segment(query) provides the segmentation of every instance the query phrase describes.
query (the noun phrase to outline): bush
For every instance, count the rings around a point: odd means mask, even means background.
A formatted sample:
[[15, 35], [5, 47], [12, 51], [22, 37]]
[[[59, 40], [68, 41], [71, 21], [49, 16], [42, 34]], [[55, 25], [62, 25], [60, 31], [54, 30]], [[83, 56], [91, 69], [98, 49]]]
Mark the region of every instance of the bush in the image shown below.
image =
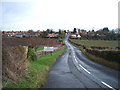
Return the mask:
[[34, 54], [35, 50], [34, 49], [29, 47], [28, 50], [28, 59], [33, 61], [37, 60], [37, 57], [35, 53]]
[[65, 45], [65, 43], [61, 44], [64, 45]]

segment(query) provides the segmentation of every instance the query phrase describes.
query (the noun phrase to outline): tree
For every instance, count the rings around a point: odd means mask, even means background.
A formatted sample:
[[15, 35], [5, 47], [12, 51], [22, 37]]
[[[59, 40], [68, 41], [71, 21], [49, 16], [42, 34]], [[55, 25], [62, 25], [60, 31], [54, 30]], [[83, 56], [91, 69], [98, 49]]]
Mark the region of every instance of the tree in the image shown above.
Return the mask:
[[93, 28], [92, 32], [95, 32]]
[[51, 28], [50, 33], [53, 33], [53, 29], [52, 30]]
[[49, 33], [50, 33], [50, 29], [47, 29], [46, 32]]
[[104, 34], [107, 34], [109, 31], [108, 27], [104, 27], [102, 31], [103, 31]]
[[64, 30], [64, 33], [66, 33], [66, 30]]
[[86, 32], [86, 30], [82, 29], [81, 32]]
[[115, 32], [113, 28], [111, 32], [113, 34], [115, 34]]
[[67, 30], [67, 33], [69, 33], [69, 30]]
[[76, 30], [78, 29], [74, 28], [73, 31], [73, 32], [75, 35], [77, 31]]
[[27, 31], [29, 32], [27, 33], [33, 34], [34, 32], [32, 29]]
[[49, 34], [45, 31], [43, 31], [42, 36], [41, 34], [42, 38], [47, 38], [45, 37]]
[[108, 27], [104, 27], [103, 30], [104, 31], [108, 31], [109, 33], [109, 31]]
[[80, 33], [80, 29], [78, 29], [78, 33]]
[[59, 33], [60, 36], [62, 34], [62, 30], [60, 28], [58, 33]]
[[[5, 34], [5, 31], [2, 31], [2, 34]], [[0, 31], [1, 31], [1, 30], [0, 29]]]

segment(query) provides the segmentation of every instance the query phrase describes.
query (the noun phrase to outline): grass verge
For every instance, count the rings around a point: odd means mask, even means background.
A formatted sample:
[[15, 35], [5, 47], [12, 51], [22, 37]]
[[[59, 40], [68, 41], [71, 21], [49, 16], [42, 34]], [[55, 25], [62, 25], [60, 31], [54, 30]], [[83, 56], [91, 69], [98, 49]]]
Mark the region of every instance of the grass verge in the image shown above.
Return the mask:
[[42, 48], [37, 48], [36, 51], [44, 50], [44, 48], [40, 47]]
[[29, 72], [26, 76], [26, 77], [20, 80], [17, 84], [12, 84], [14, 83], [7, 85], [6, 89], [7, 88], [41, 88], [45, 87], [46, 82], [48, 73], [51, 67], [58, 58], [58, 57], [64, 53], [66, 49], [61, 50], [56, 52], [53, 52], [52, 57], [51, 54], [48, 54], [44, 56], [40, 57], [38, 56], [36, 61], [30, 61], [29, 63], [29, 67], [28, 72]]
[[113, 69], [119, 70], [119, 68], [120, 64], [116, 62], [110, 61], [107, 60], [99, 57], [97, 57], [89, 53], [81, 47], [76, 45], [72, 43], [70, 44], [72, 44], [80, 49], [83, 53], [85, 55], [90, 59], [93, 61], [103, 65], [109, 67]]

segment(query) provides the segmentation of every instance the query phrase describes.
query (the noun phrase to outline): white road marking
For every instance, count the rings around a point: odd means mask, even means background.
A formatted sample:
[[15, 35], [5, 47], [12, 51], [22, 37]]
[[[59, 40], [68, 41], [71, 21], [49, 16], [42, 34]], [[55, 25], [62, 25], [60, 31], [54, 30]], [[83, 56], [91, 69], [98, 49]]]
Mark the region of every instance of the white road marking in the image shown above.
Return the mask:
[[[101, 81], [101, 83], [110, 88], [113, 90], [116, 90], [114, 88], [104, 82], [99, 79], [97, 80]], [[80, 67], [88, 73], [95, 77], [94, 75], [93, 75], [86, 69], [81, 65], [79, 64]], [[78, 58], [74, 56], [75, 57], [75, 60], [78, 64], [78, 61], [76, 59], [78, 59]], [[78, 66], [77, 67], [80, 71], [80, 68]]]
[[76, 58], [75, 55], [72, 57]]
[[[86, 69], [82, 65], [79, 64], [80, 67], [89, 74], [92, 74]], [[78, 63], [78, 61], [77, 60], [78, 58], [75, 56], [75, 53], [73, 53], [74, 54], [75, 61]], [[76, 58], [77, 58], [77, 59]]]
[[88, 73], [91, 74], [90, 72], [81, 65], [79, 64], [80, 67]]
[[75, 60], [77, 63], [79, 62], [75, 59]]
[[[86, 69], [82, 65], [78, 64], [77, 67], [80, 70], [80, 68], [79, 67], [80, 66], [84, 71], [86, 71], [88, 74], [91, 74], [92, 76], [96, 77], [93, 75]], [[109, 88], [111, 88], [112, 90], [117, 90], [112, 87], [112, 86], [109, 85], [97, 78], [96, 79], [98, 79], [99, 81], [101, 81], [102, 84], [103, 84]], [[78, 61], [77, 60], [78, 58], [76, 57], [74, 52], [75, 52], [74, 49], [72, 48], [72, 46], [70, 46], [73, 51], [73, 55], [74, 55], [75, 61], [78, 63]], [[81, 53], [81, 52], [80, 52]], [[79, 66], [78, 65], [79, 65]]]
[[114, 88], [102, 81], [101, 82], [101, 83], [110, 88], [114, 90], [116, 90]]

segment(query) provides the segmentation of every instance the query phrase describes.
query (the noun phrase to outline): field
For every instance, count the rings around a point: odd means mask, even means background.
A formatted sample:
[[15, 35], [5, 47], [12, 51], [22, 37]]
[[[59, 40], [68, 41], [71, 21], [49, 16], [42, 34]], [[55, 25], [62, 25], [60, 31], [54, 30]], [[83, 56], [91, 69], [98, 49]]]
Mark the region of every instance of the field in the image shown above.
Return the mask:
[[17, 45], [27, 46], [31, 45], [36, 46], [57, 46], [61, 44], [58, 39], [44, 38], [38, 38], [32, 37], [30, 38], [2, 38], [2, 46], [19, 46]]
[[81, 40], [71, 39], [73, 42], [83, 45], [87, 47], [95, 46], [96, 47], [107, 47], [115, 49], [117, 46], [118, 48], [118, 41], [114, 41], [100, 40]]

